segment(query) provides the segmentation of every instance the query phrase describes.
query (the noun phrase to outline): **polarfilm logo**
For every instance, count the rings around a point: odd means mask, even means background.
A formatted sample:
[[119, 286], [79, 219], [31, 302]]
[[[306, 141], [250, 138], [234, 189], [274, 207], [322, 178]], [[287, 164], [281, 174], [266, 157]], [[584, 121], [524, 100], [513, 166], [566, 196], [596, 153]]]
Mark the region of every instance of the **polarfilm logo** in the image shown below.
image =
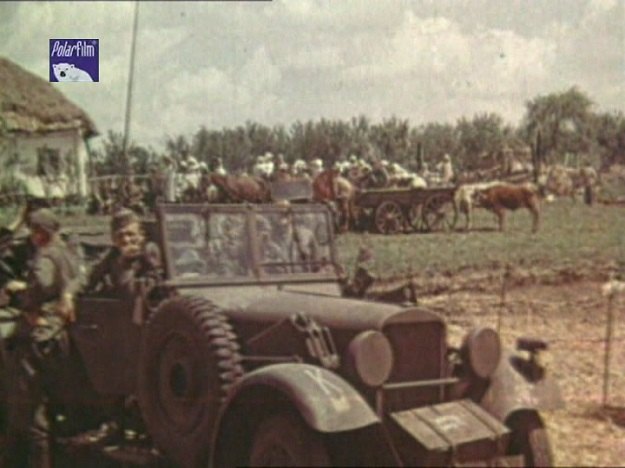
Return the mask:
[[50, 39], [50, 49], [49, 74], [51, 82], [99, 82], [99, 39]]

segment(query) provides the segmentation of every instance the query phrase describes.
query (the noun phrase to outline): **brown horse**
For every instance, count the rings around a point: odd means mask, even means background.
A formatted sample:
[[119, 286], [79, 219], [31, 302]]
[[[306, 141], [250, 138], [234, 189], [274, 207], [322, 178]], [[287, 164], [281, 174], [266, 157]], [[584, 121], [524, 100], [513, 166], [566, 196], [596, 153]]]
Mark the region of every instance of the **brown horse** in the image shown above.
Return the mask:
[[355, 210], [354, 203], [356, 190], [352, 184], [346, 179], [341, 176], [338, 170], [334, 169], [326, 169], [320, 173], [314, 178], [312, 183], [313, 195], [313, 200], [317, 202], [328, 203], [335, 203], [338, 209], [340, 218], [339, 229], [343, 232], [348, 230], [355, 220]]
[[246, 202], [253, 203], [267, 203], [271, 201], [271, 196], [270, 191], [266, 183], [256, 178], [244, 175], [240, 176], [226, 175], [221, 175], [213, 173], [210, 177], [210, 182], [217, 187], [220, 195], [217, 201], [227, 203], [242, 203]]

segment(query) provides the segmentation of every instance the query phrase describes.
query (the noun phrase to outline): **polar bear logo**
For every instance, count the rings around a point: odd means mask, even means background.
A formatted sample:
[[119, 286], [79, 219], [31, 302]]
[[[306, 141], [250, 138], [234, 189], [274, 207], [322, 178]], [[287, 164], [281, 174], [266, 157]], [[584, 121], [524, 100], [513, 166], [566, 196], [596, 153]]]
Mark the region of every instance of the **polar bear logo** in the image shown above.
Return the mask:
[[76, 67], [72, 64], [66, 63], [60, 63], [56, 64], [53, 64], [53, 69], [54, 75], [59, 82], [91, 82], [93, 81], [91, 77], [88, 72]]

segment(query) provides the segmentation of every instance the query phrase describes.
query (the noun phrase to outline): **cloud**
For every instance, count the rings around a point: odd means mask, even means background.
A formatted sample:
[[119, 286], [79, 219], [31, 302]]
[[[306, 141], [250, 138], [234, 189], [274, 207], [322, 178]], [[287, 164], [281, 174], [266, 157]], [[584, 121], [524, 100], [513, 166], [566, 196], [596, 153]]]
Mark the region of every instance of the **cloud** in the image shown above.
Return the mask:
[[[622, 73], [625, 68], [622, 0], [571, 0], [564, 5], [550, 0], [536, 0], [535, 8], [527, 9], [524, 2], [500, 2], [496, 0], [399, 2], [395, 0], [276, 0], [269, 2], [141, 2], [133, 106], [132, 137], [146, 143], [159, 143], [165, 134], [190, 133], [202, 125], [216, 129], [255, 120], [268, 125], [320, 118], [347, 118], [362, 113], [376, 120], [395, 115], [417, 122], [450, 121], [479, 112], [497, 112], [513, 124], [522, 116], [526, 99], [578, 85], [602, 107], [625, 109]], [[128, 71], [133, 2], [25, 2], [0, 6], [0, 52], [47, 80], [49, 37], [98, 37], [101, 43], [100, 84], [77, 83], [54, 84], [92, 115], [100, 129], [122, 131]]]
[[[446, 120], [458, 118], [470, 109], [474, 112], [482, 111], [485, 103], [494, 104], [485, 107], [496, 108], [496, 102], [503, 108], [499, 110], [506, 118], [516, 120], [522, 110], [523, 97], [539, 90], [540, 86], [553, 70], [555, 58], [555, 44], [545, 39], [524, 37], [514, 32], [494, 29], [486, 30], [464, 31], [457, 22], [441, 17], [420, 18], [409, 10], [394, 35], [376, 44], [375, 53], [363, 54], [360, 61], [344, 69], [343, 78], [354, 86], [363, 85], [380, 90], [379, 100], [389, 99], [389, 93], [384, 90], [384, 86], [391, 86], [405, 96], [397, 101], [385, 101], [386, 113], [391, 115], [394, 109], [407, 116], [413, 117], [420, 114], [426, 118]], [[414, 109], [420, 109], [419, 113], [410, 110], [411, 105]]]

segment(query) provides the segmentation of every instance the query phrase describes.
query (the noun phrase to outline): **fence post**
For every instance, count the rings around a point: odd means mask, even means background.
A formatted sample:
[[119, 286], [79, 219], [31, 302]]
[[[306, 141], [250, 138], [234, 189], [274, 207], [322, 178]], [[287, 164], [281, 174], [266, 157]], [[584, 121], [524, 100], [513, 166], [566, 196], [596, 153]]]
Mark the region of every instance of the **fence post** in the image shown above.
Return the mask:
[[614, 275], [609, 275], [611, 276], [608, 282], [603, 285], [602, 290], [603, 295], [607, 297], [607, 307], [605, 349], [604, 358], [603, 392], [602, 399], [602, 405], [605, 407], [608, 401], [609, 393], [610, 367], [611, 353], [614, 322], [614, 302], [617, 295], [618, 294], [625, 292], [625, 282], [614, 279]]
[[610, 368], [611, 349], [613, 330], [613, 313], [614, 293], [608, 295], [607, 313], [606, 334], [605, 346], [604, 361], [603, 390], [602, 401], [603, 408], [607, 405], [609, 388]]
[[502, 273], [501, 279], [500, 300], [498, 311], [497, 320], [497, 333], [500, 334], [501, 332], [501, 328], [503, 311], [506, 306], [507, 286], [508, 280], [510, 276], [510, 265], [511, 264], [507, 263]]

